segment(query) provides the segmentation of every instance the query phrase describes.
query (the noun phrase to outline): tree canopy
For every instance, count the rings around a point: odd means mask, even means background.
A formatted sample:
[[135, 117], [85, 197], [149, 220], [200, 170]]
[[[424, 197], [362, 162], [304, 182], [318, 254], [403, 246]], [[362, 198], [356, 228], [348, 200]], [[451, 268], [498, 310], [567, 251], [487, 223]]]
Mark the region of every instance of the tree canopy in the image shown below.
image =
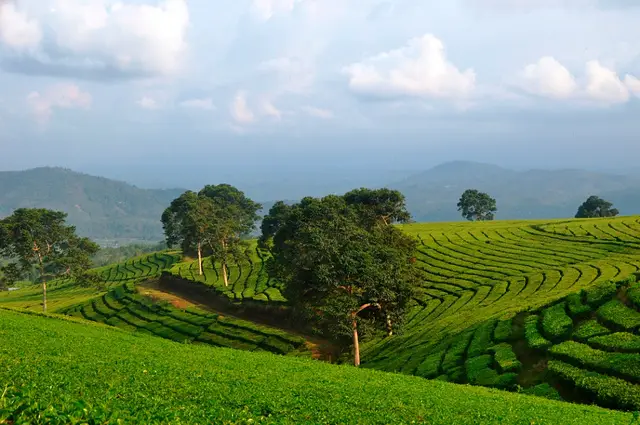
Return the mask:
[[493, 220], [497, 211], [496, 200], [492, 198], [486, 193], [473, 189], [468, 189], [462, 194], [457, 206], [463, 217], [471, 221], [478, 221]]
[[612, 217], [616, 216], [620, 213], [616, 208], [612, 208], [613, 204], [600, 198], [597, 196], [590, 196], [584, 203], [580, 205], [574, 218], [584, 218], [607, 217]]
[[230, 257], [239, 255], [241, 251], [241, 240], [252, 231], [258, 218], [257, 212], [262, 206], [251, 200], [235, 187], [225, 184], [219, 185], [207, 185], [198, 193], [187, 191], [174, 200], [164, 212], [161, 219], [166, 237], [166, 241], [169, 246], [180, 245], [185, 253], [194, 252], [198, 255], [199, 271], [202, 275], [202, 255], [212, 255], [212, 261], [220, 261], [224, 284], [228, 285], [228, 262]]
[[367, 222], [366, 224], [370, 226], [376, 223], [379, 223], [387, 225], [395, 223], [405, 223], [411, 220], [411, 216], [406, 207], [406, 203], [404, 195], [398, 191], [385, 188], [372, 190], [373, 189], [361, 188], [350, 191], [344, 195], [344, 199], [348, 205], [352, 205], [358, 209], [361, 217]]
[[86, 272], [91, 266], [91, 256], [97, 252], [99, 248], [96, 244], [88, 239], [77, 236], [75, 227], [66, 224], [67, 213], [45, 209], [27, 209], [23, 208], [15, 210], [13, 214], [0, 221], [0, 256], [11, 259], [9, 263], [2, 267], [4, 279], [14, 281], [25, 275], [35, 268], [38, 272], [38, 281], [42, 282], [43, 288], [43, 310], [46, 311], [46, 299], [47, 281], [64, 275], [83, 280]]
[[[343, 197], [332, 195], [319, 199], [306, 197], [299, 203], [290, 207], [282, 217], [273, 236], [272, 256], [269, 266], [270, 274], [285, 283], [284, 295], [296, 308], [311, 312], [318, 327], [328, 332], [337, 340], [343, 340], [347, 336], [352, 337], [354, 350], [354, 363], [359, 366], [359, 330], [364, 326], [368, 328], [386, 328], [390, 335], [392, 323], [398, 324], [402, 320], [414, 286], [418, 281], [418, 272], [413, 261], [417, 242], [393, 226], [367, 226], [368, 221], [375, 213], [348, 201]], [[379, 205], [373, 204], [371, 208], [378, 212]], [[266, 226], [270, 231], [274, 227]]]

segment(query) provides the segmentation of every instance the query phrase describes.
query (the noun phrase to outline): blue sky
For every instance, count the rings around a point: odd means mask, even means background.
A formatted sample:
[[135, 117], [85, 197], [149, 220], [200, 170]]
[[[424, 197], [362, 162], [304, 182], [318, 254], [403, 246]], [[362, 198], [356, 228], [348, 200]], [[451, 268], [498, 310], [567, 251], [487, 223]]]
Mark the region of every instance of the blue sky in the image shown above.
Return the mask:
[[149, 184], [187, 185], [198, 179], [186, 177], [198, 172], [206, 180], [241, 174], [254, 179], [265, 173], [294, 173], [329, 165], [343, 169], [419, 170], [447, 160], [469, 159], [523, 167], [529, 166], [622, 168], [634, 166], [640, 150], [640, 8], [632, 0], [351, 0], [147, 0], [0, 0], [0, 169], [15, 169], [43, 165], [59, 165]]

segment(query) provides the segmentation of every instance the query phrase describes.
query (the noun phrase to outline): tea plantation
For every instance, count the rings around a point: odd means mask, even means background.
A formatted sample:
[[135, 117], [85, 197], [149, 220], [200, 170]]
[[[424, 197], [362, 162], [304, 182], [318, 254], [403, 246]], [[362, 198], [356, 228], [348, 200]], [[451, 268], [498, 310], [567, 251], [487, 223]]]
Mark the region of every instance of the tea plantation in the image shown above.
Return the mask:
[[417, 423], [440, 424], [633, 424], [633, 414], [587, 406], [583, 406], [477, 387], [461, 386], [414, 377], [326, 364], [316, 361], [179, 343], [96, 324], [75, 323], [70, 320], [0, 309], [0, 424], [74, 424], [95, 423], [194, 424], [198, 423], [241, 424], [259, 423], [270, 424], [406, 424]]

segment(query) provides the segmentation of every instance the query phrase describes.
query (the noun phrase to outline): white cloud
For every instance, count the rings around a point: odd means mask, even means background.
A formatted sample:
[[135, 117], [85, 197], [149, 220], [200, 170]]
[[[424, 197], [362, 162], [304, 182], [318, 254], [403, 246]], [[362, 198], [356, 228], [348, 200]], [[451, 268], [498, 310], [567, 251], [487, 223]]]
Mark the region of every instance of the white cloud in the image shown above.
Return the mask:
[[634, 76], [627, 74], [625, 78], [625, 83], [629, 90], [633, 93], [639, 96], [640, 96], [640, 79]]
[[586, 69], [587, 83], [585, 88], [587, 96], [591, 99], [605, 103], [623, 103], [629, 100], [630, 97], [628, 89], [620, 79], [615, 71], [605, 67], [595, 60], [587, 62]]
[[547, 56], [540, 59], [537, 63], [528, 65], [521, 73], [522, 85], [525, 90], [531, 93], [558, 99], [568, 98], [574, 94], [578, 87], [574, 77], [567, 68], [560, 63], [553, 57]]
[[236, 95], [231, 105], [230, 110], [232, 116], [235, 121], [239, 123], [244, 124], [252, 123], [255, 119], [255, 115], [247, 105], [246, 93], [241, 91], [236, 94]]
[[363, 94], [387, 97], [410, 96], [457, 99], [466, 97], [472, 93], [475, 88], [476, 76], [472, 69], [461, 71], [447, 59], [442, 41], [429, 33], [421, 37], [410, 40], [408, 44], [401, 48], [382, 53], [358, 63], [354, 63], [343, 70], [349, 75], [349, 86], [352, 91]]
[[[126, 3], [109, 0], [23, 0], [24, 13], [21, 34], [28, 34], [17, 38], [27, 40], [31, 47], [39, 47], [30, 59], [40, 64], [43, 73], [52, 68], [72, 71], [77, 70], [133, 76], [146, 75], [160, 76], [173, 74], [179, 70], [186, 47], [186, 32], [189, 22], [189, 12], [186, 0], [164, 0], [155, 5]], [[48, 30], [44, 37], [38, 37], [36, 30], [39, 26]], [[15, 47], [16, 42], [8, 42], [5, 35], [2, 40], [10, 47]]]
[[70, 109], [79, 108], [86, 109], [90, 108], [92, 101], [92, 96], [88, 93], [83, 91], [77, 86], [73, 84], [58, 84], [48, 88], [42, 93], [37, 91], [31, 92], [27, 97], [27, 102], [39, 122], [44, 123], [48, 122], [52, 115], [54, 108], [63, 108]]
[[330, 119], [334, 117], [334, 115], [332, 111], [315, 107], [310, 106], [306, 106], [301, 109], [306, 112], [309, 115], [318, 118], [326, 119]]
[[214, 110], [215, 107], [211, 98], [197, 98], [193, 99], [189, 99], [181, 102], [178, 105], [184, 108], [198, 109], [209, 110]]
[[[519, 76], [521, 88], [532, 94], [554, 99], [589, 101], [606, 105], [627, 102], [630, 97], [629, 91], [631, 87], [622, 82], [615, 70], [609, 69], [596, 60], [592, 60], [586, 63], [584, 78], [576, 79], [566, 67], [551, 56], [541, 58], [538, 62], [526, 66]], [[629, 80], [633, 86], [633, 80]]]
[[279, 120], [280, 120], [282, 116], [282, 112], [277, 108], [275, 107], [271, 101], [267, 100], [263, 100], [262, 103], [262, 111], [265, 115], [273, 117]]
[[143, 96], [142, 98], [136, 101], [136, 102], [141, 108], [151, 110], [155, 110], [160, 109], [161, 106], [157, 100], [149, 96]]
[[16, 9], [16, 5], [12, 3], [0, 3], [0, 41], [9, 47], [18, 50], [30, 49], [39, 45], [42, 38], [42, 32], [38, 22], [28, 18], [24, 13]]
[[262, 20], [268, 20], [276, 14], [283, 13], [289, 13], [293, 10], [298, 0], [253, 0], [251, 7], [251, 11], [253, 15]]

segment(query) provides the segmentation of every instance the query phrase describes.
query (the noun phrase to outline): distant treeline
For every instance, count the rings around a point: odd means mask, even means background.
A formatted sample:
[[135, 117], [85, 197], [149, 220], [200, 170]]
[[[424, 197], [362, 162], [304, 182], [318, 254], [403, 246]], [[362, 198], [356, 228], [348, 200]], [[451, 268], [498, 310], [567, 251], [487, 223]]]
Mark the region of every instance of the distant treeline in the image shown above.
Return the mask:
[[102, 248], [92, 259], [93, 265], [96, 267], [100, 267], [111, 264], [121, 262], [134, 257], [163, 250], [167, 247], [165, 241], [153, 244], [133, 244], [115, 248]]

